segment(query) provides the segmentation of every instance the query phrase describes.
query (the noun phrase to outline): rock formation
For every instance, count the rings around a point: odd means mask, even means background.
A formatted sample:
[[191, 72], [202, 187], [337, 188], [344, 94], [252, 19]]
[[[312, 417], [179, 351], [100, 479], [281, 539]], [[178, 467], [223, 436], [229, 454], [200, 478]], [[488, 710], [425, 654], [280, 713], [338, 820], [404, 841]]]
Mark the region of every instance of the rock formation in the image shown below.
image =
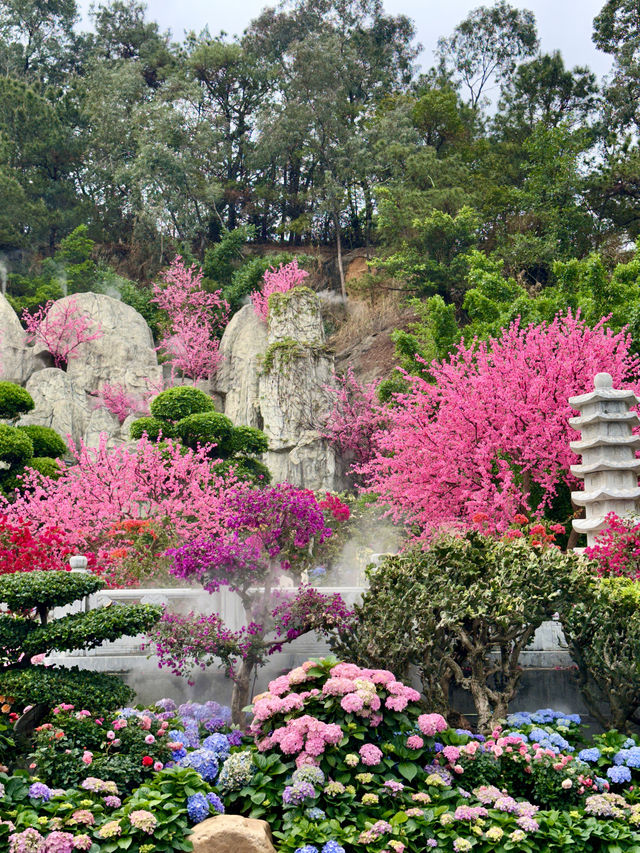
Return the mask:
[[[327, 351], [318, 297], [308, 288], [297, 288], [291, 292], [272, 296], [268, 326], [261, 322], [250, 305], [244, 306], [231, 320], [221, 340], [222, 365], [210, 389], [219, 399], [221, 408], [234, 424], [256, 427], [266, 432], [270, 449], [265, 459], [275, 482], [287, 481], [306, 488], [331, 490], [344, 487], [340, 466], [332, 449], [316, 431], [328, 402], [324, 387], [332, 381], [334, 369], [333, 355]], [[21, 418], [21, 423], [46, 425], [78, 444], [97, 445], [101, 433], [106, 433], [111, 444], [127, 441], [131, 416], [121, 425], [116, 417], [98, 403], [95, 395], [106, 384], [117, 385], [133, 397], [142, 398], [151, 390], [163, 388], [162, 368], [158, 364], [150, 330], [141, 315], [124, 303], [103, 294], [83, 293], [57, 301], [51, 311], [62, 310], [71, 298], [102, 333], [100, 338], [81, 344], [64, 371], [54, 366], [52, 357], [41, 345], [29, 346], [20, 322], [4, 297], [0, 296], [0, 364], [3, 378], [24, 385], [35, 400], [34, 410]]]
[[271, 472], [275, 482], [287, 481], [311, 489], [336, 489], [342, 487], [341, 468], [333, 450], [318, 434], [317, 427], [328, 402], [324, 387], [332, 382], [334, 367], [333, 356], [327, 351], [318, 297], [307, 288], [297, 288], [284, 294], [275, 294], [271, 297], [268, 328], [260, 321], [250, 305], [244, 307], [233, 317], [222, 338], [221, 349], [225, 360], [216, 380], [215, 389], [223, 400], [225, 414], [235, 423], [258, 427], [267, 434], [270, 449], [264, 460]]
[[128, 433], [107, 409], [98, 406], [94, 395], [107, 383], [121, 386], [124, 391], [141, 399], [150, 389], [162, 387], [162, 369], [158, 366], [151, 333], [144, 319], [131, 307], [104, 294], [82, 293], [57, 301], [51, 311], [61, 310], [69, 299], [74, 299], [78, 309], [91, 319], [102, 332], [101, 337], [80, 345], [74, 358], [69, 360], [66, 370], [54, 367], [52, 358], [42, 345], [27, 346], [26, 336], [15, 313], [4, 297], [0, 296], [0, 364], [3, 379], [25, 385], [35, 402], [34, 410], [21, 418], [20, 423], [50, 426], [64, 437], [70, 436], [76, 444], [81, 440], [91, 446], [97, 445], [100, 433], [105, 431], [115, 444], [127, 439]]

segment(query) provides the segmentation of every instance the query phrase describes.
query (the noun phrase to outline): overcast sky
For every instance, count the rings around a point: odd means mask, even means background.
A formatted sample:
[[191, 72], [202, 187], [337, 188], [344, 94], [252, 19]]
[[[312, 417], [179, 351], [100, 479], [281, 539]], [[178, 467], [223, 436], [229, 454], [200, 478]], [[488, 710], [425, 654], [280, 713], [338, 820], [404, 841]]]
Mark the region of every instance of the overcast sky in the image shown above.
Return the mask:
[[[560, 50], [568, 66], [587, 65], [601, 77], [610, 69], [609, 57], [596, 50], [591, 40], [593, 18], [604, 5], [605, 0], [511, 0], [512, 5], [532, 10], [536, 17], [543, 51]], [[223, 0], [147, 0], [148, 18], [158, 21], [162, 29], [170, 29], [175, 39], [180, 41], [185, 31], [194, 30], [199, 31], [207, 25], [213, 36], [223, 30], [230, 34], [241, 34], [247, 25], [264, 7], [278, 4], [255, 0], [242, 0], [235, 2]], [[437, 40], [440, 36], [448, 35], [470, 10], [482, 4], [481, 0], [384, 0], [385, 10], [393, 14], [406, 13], [415, 23], [419, 42], [425, 47], [420, 63], [424, 68], [429, 67]], [[80, 0], [80, 7], [86, 13], [92, 0]], [[486, 5], [490, 5], [490, 0], [484, 0]]]

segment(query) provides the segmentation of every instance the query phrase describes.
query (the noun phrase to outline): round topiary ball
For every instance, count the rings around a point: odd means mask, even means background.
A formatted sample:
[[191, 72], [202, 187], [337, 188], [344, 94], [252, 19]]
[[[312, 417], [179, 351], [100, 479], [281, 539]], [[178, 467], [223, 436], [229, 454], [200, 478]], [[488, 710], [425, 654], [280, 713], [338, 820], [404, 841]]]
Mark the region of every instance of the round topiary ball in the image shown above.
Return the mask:
[[214, 400], [204, 392], [194, 387], [188, 386], [172, 387], [162, 392], [152, 401], [150, 406], [151, 414], [156, 418], [166, 419], [172, 421], [178, 421], [190, 415], [215, 410]]
[[140, 440], [145, 433], [150, 441], [157, 441], [161, 434], [163, 438], [171, 438], [175, 437], [175, 431], [171, 422], [152, 417], [146, 416], [138, 419], [131, 423], [130, 428], [130, 438], [133, 440]]
[[194, 449], [199, 445], [203, 445], [207, 443], [212, 443], [216, 445], [211, 455], [221, 458], [226, 458], [233, 453], [233, 437], [234, 429], [232, 421], [223, 414], [214, 411], [189, 415], [179, 421], [176, 425], [176, 432], [185, 445]]
[[67, 451], [67, 445], [55, 430], [49, 427], [37, 425], [18, 425], [17, 428], [27, 434], [33, 443], [34, 453], [34, 457], [45, 457], [56, 458], [64, 456]]
[[0, 381], [0, 419], [11, 419], [15, 418], [19, 415], [31, 411], [34, 407], [34, 402], [30, 394], [22, 387], [14, 383], [4, 381]]
[[233, 450], [235, 454], [243, 455], [246, 454], [261, 454], [267, 452], [268, 448], [268, 440], [266, 435], [260, 430], [256, 428], [247, 426], [236, 426], [232, 438]]
[[7, 463], [11, 466], [22, 465], [32, 458], [34, 454], [33, 444], [29, 436], [17, 428], [5, 425], [0, 425], [0, 461]]

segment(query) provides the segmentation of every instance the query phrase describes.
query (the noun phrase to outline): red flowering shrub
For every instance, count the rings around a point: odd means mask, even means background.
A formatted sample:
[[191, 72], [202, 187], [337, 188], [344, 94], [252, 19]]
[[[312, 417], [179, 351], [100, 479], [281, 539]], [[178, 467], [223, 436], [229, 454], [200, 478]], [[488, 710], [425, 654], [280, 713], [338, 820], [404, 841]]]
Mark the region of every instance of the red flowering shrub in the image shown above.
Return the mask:
[[0, 515], [0, 575], [26, 571], [45, 570], [69, 570], [65, 560], [72, 552], [61, 531], [54, 528], [45, 528], [35, 532], [27, 523], [19, 520], [14, 522], [9, 521], [6, 515]]
[[596, 563], [597, 571], [600, 576], [610, 576], [625, 577], [635, 580], [640, 580], [640, 522], [629, 519], [622, 519], [614, 513], [610, 513], [606, 517], [607, 528], [600, 533], [594, 546], [585, 548], [585, 554]]

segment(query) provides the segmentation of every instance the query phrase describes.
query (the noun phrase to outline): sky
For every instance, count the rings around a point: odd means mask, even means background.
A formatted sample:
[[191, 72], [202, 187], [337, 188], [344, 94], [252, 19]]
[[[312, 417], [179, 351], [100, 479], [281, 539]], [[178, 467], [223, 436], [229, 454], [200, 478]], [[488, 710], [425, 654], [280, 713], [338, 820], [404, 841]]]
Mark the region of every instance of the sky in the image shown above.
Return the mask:
[[[533, 10], [537, 21], [542, 51], [560, 50], [568, 66], [587, 65], [601, 78], [611, 66], [610, 58], [596, 49], [591, 41], [592, 21], [604, 4], [604, 0], [511, 0], [512, 5]], [[222, 30], [231, 35], [241, 33], [251, 20], [257, 16], [264, 7], [278, 4], [257, 0], [241, 0], [237, 3], [219, 0], [147, 0], [148, 17], [157, 21], [163, 30], [170, 29], [175, 40], [181, 40], [186, 30], [201, 31], [206, 25], [213, 36]], [[424, 70], [430, 66], [438, 37], [450, 34], [454, 27], [474, 8], [480, 5], [491, 5], [491, 0], [418, 0], [384, 0], [385, 11], [394, 14], [405, 14], [415, 22], [418, 41], [425, 47], [419, 61]], [[79, 5], [85, 16], [85, 26], [89, 24], [86, 15], [92, 0], [80, 0]]]

